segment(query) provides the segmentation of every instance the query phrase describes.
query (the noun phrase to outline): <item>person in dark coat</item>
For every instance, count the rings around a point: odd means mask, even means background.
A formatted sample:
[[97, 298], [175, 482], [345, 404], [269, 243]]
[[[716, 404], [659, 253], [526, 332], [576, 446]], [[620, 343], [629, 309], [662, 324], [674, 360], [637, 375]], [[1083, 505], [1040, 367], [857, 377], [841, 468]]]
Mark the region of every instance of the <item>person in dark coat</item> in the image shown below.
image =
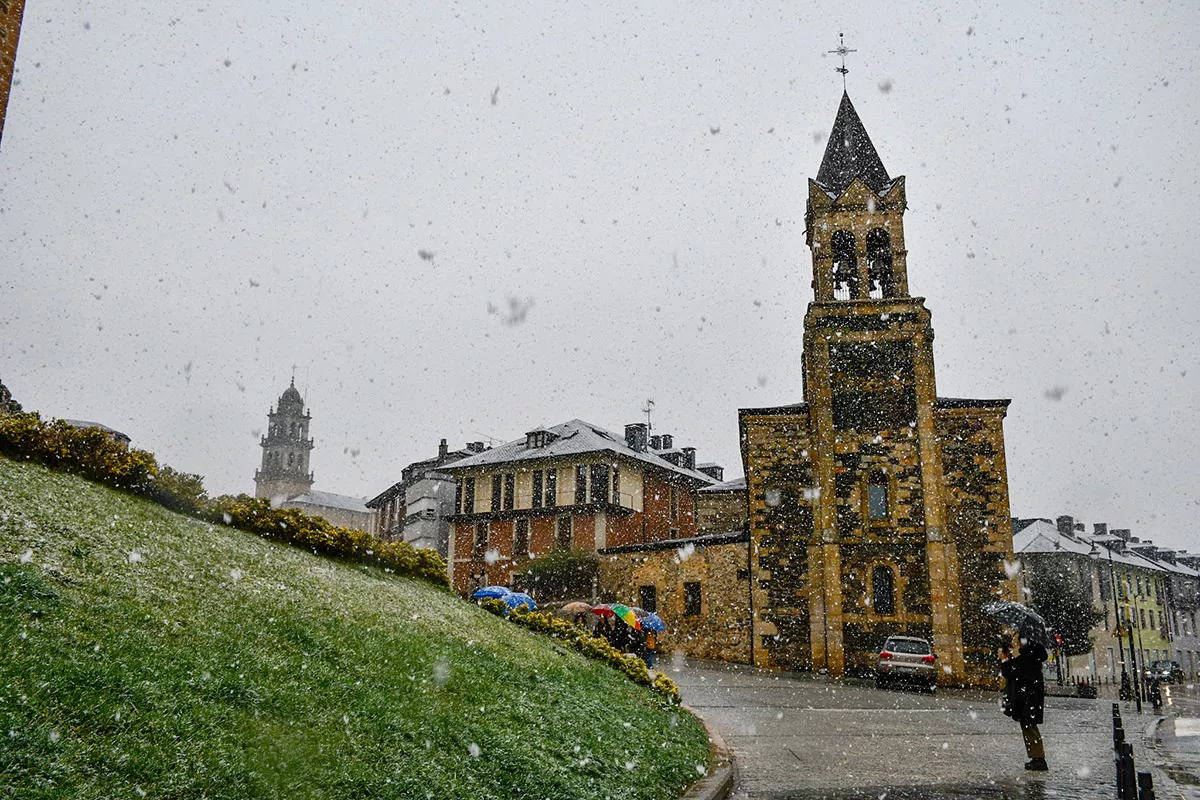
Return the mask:
[[1043, 742], [1038, 726], [1043, 723], [1044, 700], [1044, 681], [1042, 665], [1049, 657], [1045, 648], [1033, 642], [1024, 640], [1017, 655], [1013, 656], [1008, 646], [1002, 647], [999, 654], [1001, 671], [1005, 681], [1004, 713], [1019, 723], [1029, 761], [1025, 765], [1026, 770], [1043, 771], [1048, 770]]

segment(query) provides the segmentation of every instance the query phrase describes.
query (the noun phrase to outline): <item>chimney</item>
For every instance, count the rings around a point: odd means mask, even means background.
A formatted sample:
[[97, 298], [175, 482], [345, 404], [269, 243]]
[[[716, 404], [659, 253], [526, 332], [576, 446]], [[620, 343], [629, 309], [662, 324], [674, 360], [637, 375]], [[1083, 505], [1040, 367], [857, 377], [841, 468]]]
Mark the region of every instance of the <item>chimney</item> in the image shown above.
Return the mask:
[[1058, 533], [1063, 536], [1070, 537], [1073, 535], [1074, 527], [1074, 518], [1068, 515], [1058, 516], [1056, 520]]
[[662, 450], [662, 437], [659, 435], [654, 435], [650, 437], [650, 447], [655, 450]]
[[1081, 522], [1077, 522], [1074, 526], [1074, 531], [1079, 533], [1083, 533], [1087, 530], [1085, 524]]
[[1131, 531], [1128, 529], [1112, 529], [1111, 534], [1127, 542], [1131, 539]]
[[467, 447], [468, 451], [472, 453], [480, 453], [484, 452], [483, 442], [468, 442]]
[[667, 450], [673, 449], [673, 435], [664, 434], [661, 438], [662, 442], [662, 449]]
[[1094, 523], [1093, 527], [1094, 529], [1094, 535], [1103, 537], [1108, 535], [1108, 527], [1107, 523]]
[[695, 462], [696, 448], [692, 447], [685, 447], [682, 448], [684, 455], [683, 464], [681, 465], [688, 469], [695, 470]]
[[447, 441], [445, 438], [441, 438], [439, 445], [438, 456], [439, 460], [445, 459], [448, 454], [448, 448]]
[[647, 447], [648, 427], [645, 423], [635, 423], [625, 425], [625, 439], [628, 447], [636, 452], [646, 452]]
[[705, 464], [698, 468], [699, 471], [719, 482], [723, 482], [723, 467], [716, 464]]

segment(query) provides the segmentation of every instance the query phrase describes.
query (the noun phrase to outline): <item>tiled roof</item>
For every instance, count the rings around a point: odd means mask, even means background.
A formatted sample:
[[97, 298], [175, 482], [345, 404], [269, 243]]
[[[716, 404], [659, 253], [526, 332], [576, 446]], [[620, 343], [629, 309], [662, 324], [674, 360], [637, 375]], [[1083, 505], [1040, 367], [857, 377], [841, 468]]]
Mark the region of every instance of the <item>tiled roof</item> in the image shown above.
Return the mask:
[[702, 493], [716, 493], [745, 491], [747, 487], [746, 479], [744, 476], [721, 483], [705, 487], [699, 490]]
[[891, 188], [891, 180], [847, 93], [844, 92], [816, 180], [818, 185], [832, 195], [840, 195], [857, 176], [877, 194], [882, 194]]
[[624, 437], [582, 420], [574, 420], [544, 429], [554, 436], [543, 447], [527, 447], [527, 437], [511, 441], [441, 468], [441, 471], [452, 473], [471, 468], [608, 451], [676, 475], [689, 478], [704, 486], [718, 483], [711, 477], [698, 471], [676, 466], [652, 452], [639, 452], [627, 447]]

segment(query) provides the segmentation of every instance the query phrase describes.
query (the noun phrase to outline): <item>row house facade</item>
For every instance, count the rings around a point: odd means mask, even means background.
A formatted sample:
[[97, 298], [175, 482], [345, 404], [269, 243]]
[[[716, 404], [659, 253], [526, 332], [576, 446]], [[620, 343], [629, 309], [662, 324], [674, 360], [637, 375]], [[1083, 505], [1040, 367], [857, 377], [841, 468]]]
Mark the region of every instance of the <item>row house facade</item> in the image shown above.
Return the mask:
[[433, 549], [446, 558], [449, 550], [450, 517], [456, 512], [455, 499], [458, 486], [455, 478], [444, 471], [443, 467], [485, 451], [483, 442], [469, 442], [464, 449], [450, 450], [445, 439], [441, 439], [436, 457], [411, 463], [402, 470], [401, 479], [365, 503], [375, 514], [375, 535], [386, 541], [405, 541], [419, 548]]
[[712, 465], [707, 473], [696, 469], [694, 448], [676, 448], [671, 436], [649, 437], [646, 424], [627, 425], [624, 437], [578, 419], [555, 426], [529, 431], [525, 437], [457, 461], [441, 469], [457, 482], [448, 556], [452, 588], [465, 596], [482, 585], [509, 585], [535, 557], [556, 550], [581, 550], [599, 552], [627, 545], [694, 538], [696, 534], [696, 491], [717, 483]]
[[1107, 523], [1095, 523], [1090, 533], [1070, 516], [1060, 516], [1053, 522], [1047, 519], [1014, 520], [1014, 555], [1022, 565], [1018, 578], [1023, 599], [1036, 601], [1038, 565], [1052, 566], [1062, 574], [1073, 576], [1095, 611], [1104, 616], [1090, 629], [1091, 652], [1064, 659], [1064, 673], [1099, 683], [1119, 683], [1123, 672], [1140, 674], [1156, 660], [1176, 660], [1190, 679], [1200, 673], [1200, 646], [1196, 638], [1195, 618], [1200, 587], [1200, 572], [1178, 560], [1175, 552], [1140, 540], [1127, 529], [1109, 529]]

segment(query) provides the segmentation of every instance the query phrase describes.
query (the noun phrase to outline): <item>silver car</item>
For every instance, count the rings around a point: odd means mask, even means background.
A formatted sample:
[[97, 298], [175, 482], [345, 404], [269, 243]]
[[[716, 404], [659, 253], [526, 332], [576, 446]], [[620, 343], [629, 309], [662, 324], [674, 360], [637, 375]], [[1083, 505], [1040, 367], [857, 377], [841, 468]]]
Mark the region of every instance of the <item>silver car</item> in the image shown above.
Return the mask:
[[937, 676], [936, 657], [929, 642], [923, 638], [903, 636], [893, 636], [888, 638], [878, 654], [875, 677], [876, 685], [879, 689], [893, 682], [904, 682], [918, 685], [931, 691], [935, 691]]

